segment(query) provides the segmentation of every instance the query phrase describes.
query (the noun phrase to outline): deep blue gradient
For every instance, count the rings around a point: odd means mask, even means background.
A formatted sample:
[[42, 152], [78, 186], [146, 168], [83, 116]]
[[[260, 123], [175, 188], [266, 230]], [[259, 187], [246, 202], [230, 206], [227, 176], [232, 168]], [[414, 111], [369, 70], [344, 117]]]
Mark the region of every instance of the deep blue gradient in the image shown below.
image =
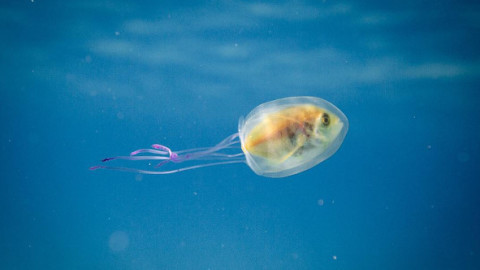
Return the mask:
[[[70, 1], [3, 1], [0, 5], [0, 165], [0, 269], [395, 269], [480, 269], [480, 53], [480, 5], [461, 1], [291, 1], [283, 2], [215, 1], [186, 3], [153, 1]], [[310, 170], [288, 178], [273, 179], [257, 176], [244, 164], [205, 168], [166, 176], [156, 176], [101, 170], [87, 170], [107, 156], [123, 155], [158, 142], [176, 150], [213, 145], [237, 130], [238, 119], [259, 104], [279, 98], [304, 95], [322, 97], [339, 107], [349, 117], [350, 129], [341, 148], [334, 156]]]

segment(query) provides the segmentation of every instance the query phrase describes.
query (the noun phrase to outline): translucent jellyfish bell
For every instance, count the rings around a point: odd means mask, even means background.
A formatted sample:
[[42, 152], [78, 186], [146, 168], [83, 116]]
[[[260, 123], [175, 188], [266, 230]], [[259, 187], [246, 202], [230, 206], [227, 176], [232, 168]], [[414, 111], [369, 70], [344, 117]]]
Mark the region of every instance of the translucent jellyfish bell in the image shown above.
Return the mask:
[[276, 100], [259, 105], [249, 113], [245, 119], [241, 118], [239, 122], [239, 135], [248, 166], [257, 174], [268, 177], [284, 177], [302, 172], [309, 169], [328, 158], [338, 150], [344, 139], [348, 130], [348, 118], [335, 106], [324, 99], [313, 97], [290, 97]]
[[[245, 119], [240, 118], [239, 125], [239, 132], [229, 136], [214, 146], [172, 151], [169, 147], [158, 144], [153, 144], [150, 149], [139, 149], [130, 153], [130, 155], [105, 158], [101, 162], [109, 162], [115, 160], [144, 161], [137, 168], [128, 167], [115, 167], [102, 165], [92, 166], [90, 170], [106, 169], [148, 174], [170, 174], [204, 167], [246, 162], [256, 174], [268, 177], [284, 177], [295, 174], [311, 168], [334, 154], [339, 148], [348, 130], [348, 120], [342, 112], [332, 104], [322, 99], [314, 97], [291, 97], [268, 102], [260, 105], [250, 112]], [[152, 164], [152, 160], [157, 162]]]

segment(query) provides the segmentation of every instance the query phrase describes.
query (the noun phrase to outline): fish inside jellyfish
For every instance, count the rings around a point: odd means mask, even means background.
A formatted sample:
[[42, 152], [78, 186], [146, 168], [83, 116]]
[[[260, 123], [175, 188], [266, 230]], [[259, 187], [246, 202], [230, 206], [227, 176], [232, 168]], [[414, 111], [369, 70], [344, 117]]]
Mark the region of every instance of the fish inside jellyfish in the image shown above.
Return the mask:
[[125, 171], [147, 174], [169, 174], [204, 167], [236, 163], [246, 163], [256, 174], [267, 177], [284, 177], [296, 174], [311, 168], [333, 155], [340, 147], [347, 133], [349, 124], [346, 116], [335, 106], [329, 102], [317, 97], [288, 97], [261, 104], [252, 110], [245, 118], [241, 117], [239, 121], [238, 132], [229, 136], [214, 146], [175, 151], [164, 145], [154, 144], [148, 149], [140, 149], [132, 152], [128, 155], [105, 158], [102, 162], [110, 162], [117, 160], [144, 161], [146, 168], [141, 168], [99, 165], [91, 167], [90, 170], [105, 169]]

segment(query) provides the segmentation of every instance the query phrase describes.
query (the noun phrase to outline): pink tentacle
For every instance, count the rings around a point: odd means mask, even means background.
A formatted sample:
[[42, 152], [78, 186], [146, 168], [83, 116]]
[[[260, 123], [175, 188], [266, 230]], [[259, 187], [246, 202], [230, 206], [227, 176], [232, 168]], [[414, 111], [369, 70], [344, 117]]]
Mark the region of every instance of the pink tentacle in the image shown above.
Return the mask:
[[130, 160], [168, 160], [169, 158], [170, 157], [160, 156], [118, 156], [116, 157], [111, 157], [103, 159], [102, 162], [105, 162], [117, 159]]
[[[101, 162], [111, 161], [115, 159], [132, 160], [162, 160], [154, 168], [158, 168], [170, 162], [178, 163], [190, 160], [203, 160], [204, 162], [207, 160], [217, 161], [218, 162], [204, 163], [172, 170], [160, 171], [162, 170], [154, 171], [124, 167], [118, 167], [104, 166], [102, 165], [90, 167], [90, 170], [105, 169], [125, 171], [148, 174], [167, 174], [204, 167], [214, 166], [224, 164], [240, 163], [245, 162], [242, 152], [236, 154], [222, 153], [221, 150], [239, 148], [239, 146], [233, 146], [241, 142], [237, 139], [240, 135], [236, 133], [229, 136], [213, 147], [206, 147], [183, 150], [174, 153], [169, 147], [158, 144], [154, 144], [150, 147], [154, 149], [139, 149], [130, 153], [130, 156], [121, 156], [106, 158]], [[137, 155], [142, 153], [152, 154], [154, 155]]]
[[162, 155], [167, 155], [168, 153], [169, 152], [156, 150], [150, 149], [139, 149], [130, 153], [131, 156], [136, 155], [142, 153], [146, 153]]

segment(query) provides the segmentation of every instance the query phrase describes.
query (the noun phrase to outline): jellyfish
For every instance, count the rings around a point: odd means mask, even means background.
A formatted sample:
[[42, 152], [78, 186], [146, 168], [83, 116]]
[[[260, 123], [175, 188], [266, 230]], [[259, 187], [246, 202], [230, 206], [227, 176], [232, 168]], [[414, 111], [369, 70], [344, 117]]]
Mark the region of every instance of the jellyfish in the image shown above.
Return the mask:
[[214, 146], [175, 151], [164, 145], [154, 144], [149, 149], [140, 149], [132, 152], [128, 155], [105, 158], [102, 162], [110, 162], [114, 160], [146, 161], [147, 169], [142, 169], [130, 167], [119, 167], [100, 165], [91, 167], [90, 170], [104, 169], [124, 171], [146, 174], [170, 174], [204, 167], [238, 163], [246, 163], [257, 175], [274, 178], [285, 177], [300, 173], [313, 167], [330, 157], [339, 149], [347, 133], [349, 124], [346, 116], [336, 106], [325, 100], [317, 97], [288, 97], [264, 103], [253, 109], [245, 118], [241, 117], [239, 121], [238, 132], [229, 136]]

